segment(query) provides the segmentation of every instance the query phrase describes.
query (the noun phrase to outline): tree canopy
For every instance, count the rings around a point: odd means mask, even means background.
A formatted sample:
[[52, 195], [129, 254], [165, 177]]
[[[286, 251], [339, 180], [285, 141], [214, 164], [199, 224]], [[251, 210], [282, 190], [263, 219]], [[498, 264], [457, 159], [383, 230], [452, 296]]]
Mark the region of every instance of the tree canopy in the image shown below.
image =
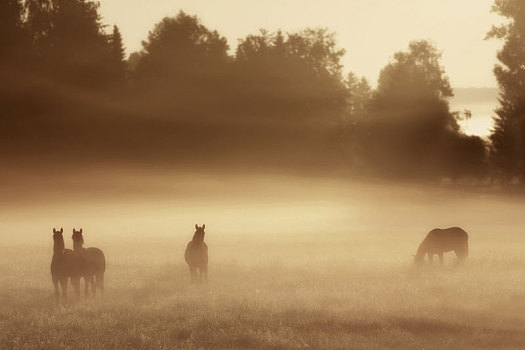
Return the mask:
[[[378, 85], [369, 103], [369, 118], [363, 122], [365, 126], [361, 126], [361, 139], [358, 143], [365, 146], [360, 148], [363, 153], [361, 157], [366, 159], [370, 166], [378, 170], [397, 175], [427, 176], [432, 175], [449, 176], [480, 171], [484, 157], [484, 144], [479, 138], [466, 136], [461, 133], [454, 113], [449, 110], [448, 100], [453, 94], [448, 79], [440, 62], [441, 55], [433, 44], [427, 41], [414, 41], [409, 44], [408, 51], [396, 52], [393, 60], [381, 71], [378, 81]], [[466, 144], [473, 145], [466, 148]]]
[[493, 6], [493, 11], [508, 19], [508, 23], [495, 27], [488, 33], [487, 38], [499, 39], [504, 41], [503, 48], [496, 54], [500, 63], [495, 66], [494, 71], [500, 87], [500, 105], [496, 110], [495, 124], [490, 139], [492, 143], [491, 152], [492, 160], [503, 173], [510, 176], [525, 176], [525, 2], [518, 0], [496, 0]]

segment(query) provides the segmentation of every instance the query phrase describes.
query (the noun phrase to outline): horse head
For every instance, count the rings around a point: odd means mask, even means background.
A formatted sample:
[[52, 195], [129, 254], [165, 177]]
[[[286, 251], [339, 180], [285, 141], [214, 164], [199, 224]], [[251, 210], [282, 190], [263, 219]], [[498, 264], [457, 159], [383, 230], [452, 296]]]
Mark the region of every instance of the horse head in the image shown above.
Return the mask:
[[54, 248], [53, 248], [55, 253], [62, 253], [65, 248], [65, 245], [62, 233], [63, 233], [63, 228], [59, 229], [61, 230], [55, 230], [57, 229], [53, 228], [53, 234]]
[[53, 239], [55, 240], [59, 239], [63, 239], [63, 228], [59, 229], [61, 230], [55, 230], [57, 229], [53, 228]]
[[82, 233], [83, 232], [82, 228], [79, 230], [78, 231], [73, 228], [73, 233], [72, 238], [75, 244], [76, 243], [84, 244], [84, 241]]
[[205, 225], [204, 223], [201, 228], [196, 223], [195, 228], [196, 230], [194, 235], [192, 240], [202, 242], [204, 241], [205, 231], [204, 233]]

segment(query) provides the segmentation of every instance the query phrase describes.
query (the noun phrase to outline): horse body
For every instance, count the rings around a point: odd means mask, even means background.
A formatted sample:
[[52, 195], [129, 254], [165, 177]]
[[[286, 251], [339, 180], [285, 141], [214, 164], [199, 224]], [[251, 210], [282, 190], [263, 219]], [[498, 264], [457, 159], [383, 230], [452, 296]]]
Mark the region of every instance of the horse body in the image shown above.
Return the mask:
[[192, 283], [199, 282], [202, 280], [207, 281], [208, 250], [206, 243], [204, 242], [205, 228], [205, 224], [201, 227], [195, 224], [196, 231], [193, 237], [192, 241], [189, 242], [185, 251], [185, 260], [189, 266], [191, 281]]
[[98, 287], [102, 293], [104, 290], [104, 275], [106, 266], [105, 257], [103, 251], [98, 248], [93, 247], [87, 248], [83, 248], [84, 241], [81, 228], [78, 232], [73, 228], [73, 240], [74, 252], [80, 260], [80, 275], [84, 278], [85, 286], [84, 294], [88, 296], [89, 285], [91, 285], [93, 294], [96, 295], [96, 288]]
[[428, 255], [430, 263], [432, 263], [432, 258], [435, 253], [439, 256], [441, 264], [443, 263], [443, 253], [454, 251], [457, 256], [459, 261], [465, 260], [468, 256], [469, 249], [468, 248], [468, 234], [462, 229], [458, 227], [451, 227], [453, 228], [441, 229], [434, 229], [429, 232], [419, 247], [414, 259], [414, 263], [423, 263], [425, 255]]
[[67, 287], [68, 279], [70, 278], [76, 294], [77, 298], [79, 298], [80, 275], [79, 272], [81, 262], [73, 251], [65, 248], [64, 240], [62, 235], [63, 229], [59, 231], [53, 229], [54, 250], [51, 265], [50, 267], [52, 279], [55, 290], [55, 296], [58, 302], [60, 296], [59, 283], [62, 290], [62, 297], [67, 300]]

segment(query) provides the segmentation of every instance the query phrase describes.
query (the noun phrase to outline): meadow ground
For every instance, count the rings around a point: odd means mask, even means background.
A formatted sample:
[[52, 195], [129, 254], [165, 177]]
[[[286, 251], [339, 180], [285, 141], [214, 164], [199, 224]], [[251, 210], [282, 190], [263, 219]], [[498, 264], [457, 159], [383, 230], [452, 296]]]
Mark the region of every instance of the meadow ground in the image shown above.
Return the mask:
[[[410, 349], [521, 349], [525, 347], [525, 239], [523, 228], [525, 206], [518, 199], [419, 186], [348, 182], [322, 179], [272, 178], [172, 178], [148, 176], [127, 181], [120, 193], [105, 193], [116, 185], [99, 183], [82, 192], [73, 183], [17, 200], [6, 190], [0, 218], [0, 349], [107, 349], [243, 348]], [[70, 301], [56, 306], [49, 272], [53, 226], [64, 226], [67, 247], [71, 247], [71, 228], [83, 226], [87, 246], [99, 246], [107, 255], [106, 291], [103, 298], [75, 300], [70, 287]], [[455, 267], [453, 253], [445, 255], [446, 265], [413, 269], [411, 255], [431, 227], [461, 226], [470, 233], [471, 256], [463, 267]], [[209, 284], [192, 287], [183, 257], [185, 245], [191, 239], [194, 223], [205, 223], [210, 254]]]

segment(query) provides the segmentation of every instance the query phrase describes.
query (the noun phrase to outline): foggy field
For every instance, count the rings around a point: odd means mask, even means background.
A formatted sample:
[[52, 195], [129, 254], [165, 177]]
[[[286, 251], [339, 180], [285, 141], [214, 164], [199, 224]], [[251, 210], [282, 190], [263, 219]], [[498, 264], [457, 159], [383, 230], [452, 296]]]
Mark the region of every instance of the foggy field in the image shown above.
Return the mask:
[[[219, 348], [484, 349], [525, 349], [525, 266], [523, 225], [524, 201], [490, 193], [478, 193], [428, 186], [285, 176], [202, 175], [184, 174], [173, 175], [86, 172], [83, 176], [63, 172], [46, 174], [48, 180], [12, 176], [9, 185], [2, 188], [0, 223], [0, 348], [4, 349], [124, 349]], [[75, 302], [71, 286], [69, 302], [56, 307], [49, 269], [52, 253], [52, 228], [63, 226], [67, 249], [71, 247], [71, 229], [83, 227], [87, 246], [103, 248], [107, 261], [105, 297]], [[445, 254], [445, 267], [435, 265], [417, 270], [412, 267], [412, 254], [431, 228], [460, 226], [470, 234], [470, 256], [465, 265], [456, 268], [454, 253]], [[197, 224], [206, 224], [206, 239], [210, 256], [208, 285], [191, 286], [183, 254]]]

